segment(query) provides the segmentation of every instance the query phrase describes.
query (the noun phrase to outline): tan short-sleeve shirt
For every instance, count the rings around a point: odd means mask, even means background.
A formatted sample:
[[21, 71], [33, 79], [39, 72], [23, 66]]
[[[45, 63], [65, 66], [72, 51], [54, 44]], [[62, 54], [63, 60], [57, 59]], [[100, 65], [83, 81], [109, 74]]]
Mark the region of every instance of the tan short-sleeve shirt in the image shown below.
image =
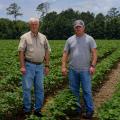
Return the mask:
[[25, 59], [35, 62], [43, 62], [45, 56], [45, 52], [47, 49], [50, 53], [51, 49], [50, 46], [46, 37], [46, 36], [40, 33], [38, 33], [35, 37], [34, 35], [31, 31], [26, 33], [20, 37], [20, 42], [18, 47], [18, 51], [24, 51], [25, 53]]

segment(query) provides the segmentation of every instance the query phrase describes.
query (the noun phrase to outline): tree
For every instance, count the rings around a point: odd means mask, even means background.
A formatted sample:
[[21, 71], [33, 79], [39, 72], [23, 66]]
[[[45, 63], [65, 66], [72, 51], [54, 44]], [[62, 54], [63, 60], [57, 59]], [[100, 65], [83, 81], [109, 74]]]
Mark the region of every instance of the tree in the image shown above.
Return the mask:
[[111, 8], [108, 12], [106, 17], [108, 21], [109, 20], [113, 19], [117, 17], [120, 17], [120, 13], [118, 9], [117, 11], [117, 8]]
[[[43, 21], [41, 27], [41, 32], [42, 32], [46, 35], [48, 35], [46, 36], [50, 38], [48, 39], [55, 39], [56, 37], [55, 38], [56, 35], [55, 22], [58, 15], [57, 16], [57, 12], [51, 12], [47, 14], [46, 15], [43, 19]], [[54, 21], [54, 22], [53, 23], [53, 21]]]
[[43, 21], [44, 21], [41, 27], [43, 32], [43, 33], [47, 35], [49, 39], [66, 39], [73, 34], [73, 21], [77, 19], [79, 19], [80, 15], [81, 14], [77, 11], [76, 13], [73, 9], [70, 8], [70, 9], [63, 11], [59, 14], [58, 14], [55, 12], [48, 13], [44, 18]]
[[19, 12], [21, 8], [20, 9], [20, 5], [19, 7], [16, 3], [14, 3], [10, 4], [10, 6], [6, 9], [7, 11], [8, 16], [9, 15], [13, 15], [13, 16], [16, 22], [17, 16], [19, 16], [23, 15], [23, 14]]
[[116, 9], [118, 8], [111, 8], [108, 12], [108, 13], [106, 17], [106, 37], [109, 39], [114, 39], [112, 38], [116, 39], [114, 38], [118, 39], [120, 37], [119, 33], [120, 34], [119, 30], [120, 32], [120, 14], [119, 10]]
[[90, 23], [93, 22], [94, 18], [94, 14], [89, 12], [89, 11], [85, 12], [82, 12], [80, 15], [80, 19], [81, 19], [85, 22], [85, 26], [86, 25]]
[[49, 3], [48, 2], [44, 2], [44, 3], [39, 4], [36, 9], [36, 12], [37, 10], [40, 15], [40, 17], [41, 21], [46, 14], [47, 14], [49, 7]]
[[94, 32], [95, 37], [99, 39], [104, 38], [105, 38], [105, 16], [101, 13], [100, 13], [96, 15], [94, 22], [94, 26], [95, 34]]
[[18, 20], [17, 20], [15, 25], [14, 22], [8, 19], [4, 18], [0, 18], [0, 39], [15, 39], [20, 37], [21, 35], [29, 30], [28, 24], [26, 22]]
[[117, 18], [112, 19], [111, 21], [107, 21], [106, 26], [106, 38], [111, 39], [120, 39], [120, 20]]

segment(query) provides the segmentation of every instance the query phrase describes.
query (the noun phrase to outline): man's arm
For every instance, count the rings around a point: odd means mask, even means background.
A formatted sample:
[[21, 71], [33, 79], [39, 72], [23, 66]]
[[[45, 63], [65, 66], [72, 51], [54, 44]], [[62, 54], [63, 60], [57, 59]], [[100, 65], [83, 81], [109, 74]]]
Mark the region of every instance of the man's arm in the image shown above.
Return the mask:
[[97, 49], [96, 48], [92, 48], [91, 52], [92, 50], [92, 60], [90, 69], [90, 73], [93, 74], [95, 73], [95, 68], [97, 61]]
[[94, 48], [92, 50], [92, 63], [91, 63], [94, 67], [96, 65], [97, 61], [97, 50], [98, 49]]
[[66, 66], [68, 58], [68, 54], [65, 50], [62, 57], [62, 73], [65, 77], [67, 74], [67, 67]]
[[25, 62], [24, 51], [19, 51], [19, 55], [20, 65], [20, 71], [23, 73], [21, 74], [25, 74], [26, 71], [25, 66]]
[[46, 49], [45, 55], [45, 59], [44, 60], [45, 66], [48, 66], [49, 67], [50, 53], [48, 50], [47, 51]]
[[44, 61], [45, 65], [45, 74], [48, 75], [49, 71], [49, 64], [50, 58], [50, 54], [49, 50], [46, 50], [45, 55]]

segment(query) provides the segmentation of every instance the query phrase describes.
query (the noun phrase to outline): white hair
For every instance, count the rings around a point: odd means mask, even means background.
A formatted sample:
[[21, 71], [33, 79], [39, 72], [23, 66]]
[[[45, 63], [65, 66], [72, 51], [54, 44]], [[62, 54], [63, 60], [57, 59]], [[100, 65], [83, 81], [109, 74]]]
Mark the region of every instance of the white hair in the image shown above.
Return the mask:
[[37, 18], [33, 17], [29, 19], [29, 23], [35, 22], [39, 23], [39, 18]]

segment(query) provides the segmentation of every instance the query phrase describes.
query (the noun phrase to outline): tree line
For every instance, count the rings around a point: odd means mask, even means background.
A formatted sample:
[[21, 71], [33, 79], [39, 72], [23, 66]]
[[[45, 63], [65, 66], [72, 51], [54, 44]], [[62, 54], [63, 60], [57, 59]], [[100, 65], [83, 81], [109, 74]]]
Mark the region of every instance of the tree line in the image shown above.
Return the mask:
[[[107, 15], [102, 15], [104, 14], [100, 13], [96, 15], [95, 14], [88, 11], [87, 12], [83, 12], [75, 11], [71, 8], [61, 12], [61, 13], [58, 14], [58, 13], [54, 11], [49, 13], [47, 13], [47, 10], [49, 5], [47, 3], [45, 4], [40, 4], [36, 9], [37, 11], [41, 11], [42, 13], [40, 17], [42, 18], [41, 21], [41, 27], [40, 31], [45, 34], [48, 38], [49, 39], [66, 39], [72, 35], [73, 34], [74, 34], [73, 28], [73, 24], [74, 20], [78, 19], [82, 19], [85, 22], [86, 32], [91, 35], [96, 39], [120, 39], [120, 13], [117, 8], [111, 8], [107, 13]], [[29, 30], [28, 23], [24, 21], [19, 20], [15, 19], [18, 18], [16, 17], [23, 14], [19, 12], [20, 8], [19, 6], [13, 5], [14, 6], [9, 6], [7, 9], [7, 14], [12, 15], [14, 15], [15, 20], [11, 20], [4, 18], [0, 18], [0, 39], [18, 39], [21, 35]], [[18, 11], [13, 11], [16, 10]]]

